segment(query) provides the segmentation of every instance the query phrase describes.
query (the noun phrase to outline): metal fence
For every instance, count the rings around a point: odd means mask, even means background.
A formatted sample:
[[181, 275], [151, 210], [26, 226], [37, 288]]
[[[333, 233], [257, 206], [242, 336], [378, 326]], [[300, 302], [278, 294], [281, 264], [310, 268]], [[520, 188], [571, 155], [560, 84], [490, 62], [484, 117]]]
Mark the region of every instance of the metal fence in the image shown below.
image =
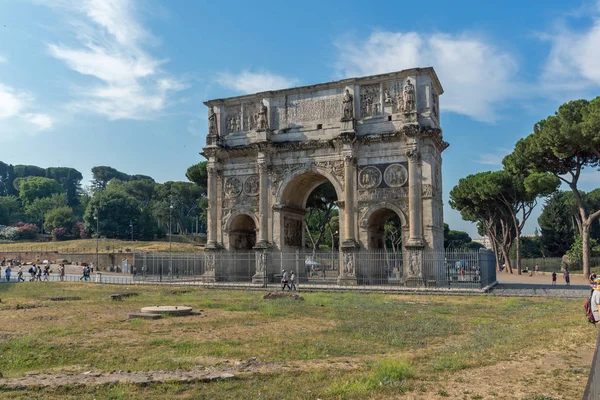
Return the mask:
[[245, 286], [264, 286], [281, 283], [284, 270], [290, 276], [294, 273], [296, 285], [333, 286], [345, 285], [374, 286], [474, 289], [485, 287], [496, 281], [495, 260], [492, 252], [488, 250], [472, 251], [448, 251], [438, 253], [412, 250], [406, 254], [383, 250], [347, 252], [331, 251], [312, 251], [308, 248], [288, 251], [270, 250], [226, 251], [199, 253], [159, 253], [137, 252], [133, 258], [134, 281], [200, 282], [207, 284]]
[[599, 349], [600, 345], [600, 330], [598, 330], [598, 337], [595, 351], [593, 356], [592, 363], [588, 380], [583, 397], [583, 400], [600, 400], [600, 353]]
[[[560, 272], [562, 269], [562, 258], [558, 257], [546, 257], [544, 258], [525, 258], [521, 259], [521, 265], [522, 269], [532, 270], [537, 265], [540, 271], [551, 272]], [[590, 267], [600, 267], [600, 257], [590, 257]], [[583, 266], [579, 263], [573, 263], [569, 265], [569, 270], [581, 270]], [[511, 259], [512, 268], [516, 268], [516, 259]]]

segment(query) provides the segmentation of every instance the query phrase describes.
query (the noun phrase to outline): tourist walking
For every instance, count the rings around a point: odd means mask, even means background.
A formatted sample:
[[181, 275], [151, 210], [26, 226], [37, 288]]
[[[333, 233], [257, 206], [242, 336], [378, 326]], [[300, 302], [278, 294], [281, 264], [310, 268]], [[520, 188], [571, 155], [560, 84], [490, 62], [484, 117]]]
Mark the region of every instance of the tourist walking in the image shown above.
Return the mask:
[[22, 267], [20, 266], [19, 266], [17, 274], [18, 280], [18, 282], [24, 282]]
[[48, 265], [48, 264], [44, 267], [43, 274], [44, 278], [43, 281], [48, 281], [49, 279], [49, 275], [51, 271]]
[[289, 285], [289, 277], [288, 273], [284, 270], [283, 269], [283, 273], [281, 281], [282, 285], [282, 291], [286, 289], [284, 288], [287, 287], [290, 291], [291, 289]]
[[552, 285], [556, 285], [557, 277], [557, 275], [555, 271], [552, 274]]
[[295, 283], [296, 276], [294, 271], [291, 271], [290, 278], [290, 290], [297, 290]]
[[564, 274], [564, 278], [567, 286], [570, 285], [570, 274], [568, 268], [569, 267], [565, 267]]
[[65, 273], [65, 268], [64, 264], [61, 263], [59, 266], [59, 271], [60, 281], [64, 281]]
[[36, 277], [36, 281], [42, 282], [41, 281], [43, 280], [41, 279], [42, 273], [42, 269], [41, 265], [39, 265], [37, 266]]
[[5, 270], [5, 275], [7, 283], [8, 282], [10, 282], [11, 271], [11, 267], [12, 266], [8, 265]]
[[94, 274], [93, 273], [94, 269], [94, 263], [91, 263], [90, 268], [89, 266], [90, 273]]

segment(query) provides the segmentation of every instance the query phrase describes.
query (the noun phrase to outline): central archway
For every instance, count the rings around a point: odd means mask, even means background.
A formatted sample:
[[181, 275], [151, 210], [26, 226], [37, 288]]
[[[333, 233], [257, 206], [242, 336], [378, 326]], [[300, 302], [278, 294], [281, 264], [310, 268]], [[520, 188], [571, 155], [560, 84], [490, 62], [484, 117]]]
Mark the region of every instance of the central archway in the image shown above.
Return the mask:
[[407, 242], [409, 234], [409, 228], [406, 215], [402, 209], [392, 202], [382, 202], [374, 205], [366, 211], [360, 224], [360, 233], [361, 241], [368, 252], [357, 266], [357, 277], [360, 282], [370, 284], [382, 284], [399, 282], [403, 276], [404, 254], [402, 250]]

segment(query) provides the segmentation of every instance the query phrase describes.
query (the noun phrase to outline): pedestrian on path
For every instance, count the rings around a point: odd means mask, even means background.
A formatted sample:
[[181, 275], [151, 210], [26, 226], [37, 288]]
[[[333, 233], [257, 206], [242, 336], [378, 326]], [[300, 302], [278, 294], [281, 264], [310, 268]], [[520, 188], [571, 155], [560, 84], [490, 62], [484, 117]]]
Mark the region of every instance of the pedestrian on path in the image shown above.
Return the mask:
[[294, 271], [291, 271], [290, 280], [290, 290], [297, 290], [295, 283], [296, 276]]
[[284, 288], [287, 287], [290, 291], [291, 289], [288, 282], [289, 282], [289, 277], [288, 273], [284, 270], [283, 269], [283, 273], [281, 281], [282, 285], [282, 291], [286, 289]]
[[552, 276], [552, 285], [556, 285], [557, 277], [556, 271], [553, 271]]
[[564, 274], [563, 273], [564, 277], [567, 287], [568, 286], [570, 285], [570, 274], [568, 268], [569, 267], [565, 267]]
[[22, 267], [20, 266], [19, 266], [17, 274], [18, 278], [18, 282], [24, 282]]
[[60, 281], [64, 281], [65, 273], [65, 268], [64, 264], [60, 264], [59, 267], [59, 271]]
[[36, 281], [42, 282], [41, 281], [43, 280], [41, 279], [42, 273], [42, 269], [41, 265], [38, 265], [37, 268], [36, 277]]
[[7, 283], [8, 282], [10, 282], [11, 272], [11, 267], [12, 266], [8, 265], [5, 270], [5, 275]]

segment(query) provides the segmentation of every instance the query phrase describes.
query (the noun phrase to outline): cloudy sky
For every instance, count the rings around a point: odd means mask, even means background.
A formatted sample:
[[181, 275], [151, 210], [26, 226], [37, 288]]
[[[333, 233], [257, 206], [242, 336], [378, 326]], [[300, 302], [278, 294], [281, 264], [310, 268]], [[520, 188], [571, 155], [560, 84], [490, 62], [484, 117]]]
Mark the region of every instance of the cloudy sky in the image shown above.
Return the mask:
[[[446, 203], [449, 191], [461, 177], [480, 171], [500, 169], [503, 156], [509, 153], [517, 140], [530, 133], [535, 122], [553, 113], [562, 102], [578, 98], [591, 98], [600, 95], [600, 1], [543, 0], [488, 2], [430, 0], [423, 2], [321, 1], [281, 2], [214, 1], [98, 0], [1, 0], [0, 5], [0, 160], [10, 163], [76, 167], [89, 179], [91, 166], [109, 165], [128, 173], [150, 175], [159, 181], [184, 180], [186, 167], [202, 160], [198, 153], [204, 144], [207, 128], [204, 100], [416, 67], [434, 66], [446, 92], [440, 99], [442, 128], [451, 147], [444, 152], [443, 184]], [[474, 227], [445, 205], [445, 219], [454, 229], [463, 229], [476, 236]], [[599, 186], [600, 174], [589, 170], [581, 179], [585, 189]], [[535, 226], [535, 214], [525, 233], [532, 233]]]

